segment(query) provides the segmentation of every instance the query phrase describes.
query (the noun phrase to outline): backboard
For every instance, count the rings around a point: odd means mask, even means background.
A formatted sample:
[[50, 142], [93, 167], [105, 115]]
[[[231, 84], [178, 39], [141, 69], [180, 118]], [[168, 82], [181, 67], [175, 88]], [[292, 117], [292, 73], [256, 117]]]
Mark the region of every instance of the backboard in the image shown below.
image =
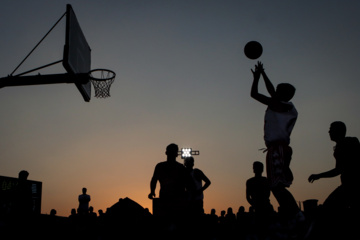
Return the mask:
[[[71, 74], [78, 74], [83, 73], [87, 74], [91, 69], [91, 50], [82, 31], [78, 21], [74, 12], [71, 5], [67, 3], [66, 16], [66, 36], [64, 49], [63, 60], [63, 65], [67, 72]], [[88, 78], [77, 78], [75, 84], [86, 102], [89, 102], [91, 97], [91, 84]]]

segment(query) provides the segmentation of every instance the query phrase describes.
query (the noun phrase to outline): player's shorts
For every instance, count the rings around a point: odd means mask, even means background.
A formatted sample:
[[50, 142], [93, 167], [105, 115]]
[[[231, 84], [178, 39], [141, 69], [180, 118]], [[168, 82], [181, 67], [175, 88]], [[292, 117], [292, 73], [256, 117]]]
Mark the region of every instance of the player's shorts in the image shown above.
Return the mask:
[[266, 162], [266, 167], [267, 177], [270, 183], [270, 187], [274, 187], [280, 184], [284, 185], [285, 187], [289, 187], [292, 183], [293, 179], [293, 175], [290, 169], [290, 163], [292, 156], [292, 148], [285, 144], [279, 143], [275, 143], [270, 145], [267, 149]]

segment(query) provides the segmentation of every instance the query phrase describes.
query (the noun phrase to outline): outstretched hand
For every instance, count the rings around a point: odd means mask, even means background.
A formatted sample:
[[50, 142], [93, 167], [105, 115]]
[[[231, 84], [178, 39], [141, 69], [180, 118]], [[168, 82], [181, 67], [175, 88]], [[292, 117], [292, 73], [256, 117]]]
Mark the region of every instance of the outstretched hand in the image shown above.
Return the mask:
[[255, 64], [255, 70], [251, 69], [252, 72], [254, 76], [254, 78], [259, 78], [261, 73], [264, 71], [263, 65], [259, 60], [256, 66]]
[[313, 174], [309, 176], [308, 181], [311, 183], [315, 182], [314, 181], [319, 179], [320, 178], [318, 174]]
[[260, 73], [264, 72], [263, 64], [259, 61], [258, 61], [256, 66], [255, 64], [255, 68], [257, 68], [257, 69]]

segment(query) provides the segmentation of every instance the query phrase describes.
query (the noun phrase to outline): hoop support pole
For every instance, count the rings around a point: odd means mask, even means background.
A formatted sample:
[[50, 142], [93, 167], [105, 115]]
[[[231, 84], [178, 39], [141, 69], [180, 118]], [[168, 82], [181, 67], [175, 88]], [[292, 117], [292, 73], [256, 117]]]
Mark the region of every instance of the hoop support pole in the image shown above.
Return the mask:
[[90, 80], [87, 73], [79, 74], [73, 74], [65, 73], [63, 74], [54, 74], [44, 75], [22, 76], [11, 76], [0, 78], [0, 88], [14, 86], [18, 86], [39, 85], [51, 84], [68, 83], [85, 83]]

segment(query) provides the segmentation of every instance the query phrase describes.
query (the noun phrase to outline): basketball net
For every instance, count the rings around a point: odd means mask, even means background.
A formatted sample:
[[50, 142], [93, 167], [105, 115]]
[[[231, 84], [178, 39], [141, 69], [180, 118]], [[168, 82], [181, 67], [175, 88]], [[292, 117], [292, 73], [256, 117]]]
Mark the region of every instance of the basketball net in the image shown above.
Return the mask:
[[113, 71], [105, 69], [96, 69], [91, 71], [89, 75], [90, 81], [91, 81], [95, 91], [95, 97], [100, 98], [105, 98], [110, 97], [110, 89], [111, 85], [114, 81], [116, 75]]

